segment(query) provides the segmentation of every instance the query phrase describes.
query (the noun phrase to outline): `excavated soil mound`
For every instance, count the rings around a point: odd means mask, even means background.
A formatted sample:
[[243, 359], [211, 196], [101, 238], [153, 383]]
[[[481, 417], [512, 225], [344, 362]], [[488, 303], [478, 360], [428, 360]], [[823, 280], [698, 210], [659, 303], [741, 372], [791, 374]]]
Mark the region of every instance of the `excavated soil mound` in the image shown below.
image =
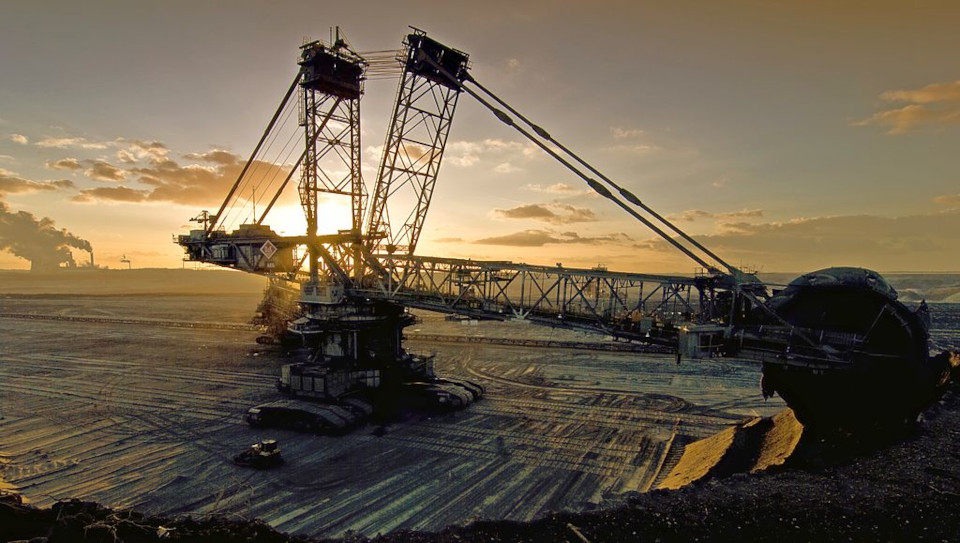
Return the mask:
[[[828, 434], [816, 433], [804, 428], [791, 409], [785, 409], [773, 417], [752, 419], [726, 429], [714, 435], [686, 445], [682, 458], [656, 488], [671, 490], [678, 489], [698, 481], [730, 476], [739, 473], [757, 473], [776, 466], [813, 467], [840, 462], [901, 440], [907, 435], [911, 428], [893, 426], [871, 429], [856, 433], [838, 431]], [[952, 381], [956, 382], [960, 368], [960, 357], [955, 353], [944, 352], [933, 358], [933, 364], [941, 368], [942, 379], [929, 392], [923, 402], [931, 404], [943, 395]]]
[[676, 465], [658, 486], [658, 489], [678, 489], [695, 482], [717, 477], [725, 477], [738, 473], [756, 473], [774, 466], [783, 465], [794, 453], [803, 435], [803, 426], [799, 423], [790, 409], [785, 409], [773, 417], [752, 419], [736, 425], [708, 438], [691, 443], [685, 447], [683, 455]]

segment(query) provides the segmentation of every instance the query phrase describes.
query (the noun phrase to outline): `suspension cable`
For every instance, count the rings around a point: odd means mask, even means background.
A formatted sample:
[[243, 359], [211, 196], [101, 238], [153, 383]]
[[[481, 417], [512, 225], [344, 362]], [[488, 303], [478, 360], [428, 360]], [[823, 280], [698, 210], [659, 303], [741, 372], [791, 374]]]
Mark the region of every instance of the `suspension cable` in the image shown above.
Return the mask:
[[[264, 149], [253, 156], [252, 166], [236, 187], [237, 201], [243, 192], [243, 188], [252, 183], [255, 192], [261, 188], [262, 182], [254, 181], [263, 164], [275, 165], [276, 159], [271, 160], [266, 157], [289, 122], [296, 107], [291, 107], [292, 101], [288, 101], [285, 108], [285, 113], [279, 127], [275, 128], [271, 133], [269, 141]], [[229, 228], [233, 226], [233, 221], [238, 220], [234, 213], [241, 213], [245, 206], [239, 206], [236, 202], [225, 211], [220, 222], [221, 227]], [[293, 138], [298, 134], [294, 131], [276, 157], [278, 160]]]
[[[306, 156], [306, 149], [304, 149], [297, 161], [285, 178], [279, 189], [276, 192], [261, 216], [256, 222], [257, 225], [260, 225], [270, 211], [289, 182], [293, 175], [301, 165]], [[312, 138], [308, 143], [307, 147], [313, 146], [324, 129], [332, 116], [332, 112], [338, 107], [343, 99], [338, 97], [330, 111], [324, 118]]]
[[664, 217], [642, 202], [636, 195], [614, 182], [561, 143], [553, 138], [546, 130], [532, 122], [477, 81], [469, 73], [466, 80], [472, 83], [530, 127], [537, 135], [553, 144], [619, 192], [621, 196], [629, 202], [641, 208], [684, 239], [695, 246], [724, 267], [733, 275], [740, 275], [740, 270], [729, 264]]
[[258, 143], [237, 179], [234, 183], [213, 219], [207, 228], [204, 236], [208, 236], [215, 228], [220, 219], [220, 216], [235, 193], [240, 183], [270, 132], [273, 128], [277, 120], [297, 86], [300, 79], [300, 73], [298, 71], [280, 104], [263, 133]]
[[[457, 83], [459, 88], [466, 92], [488, 109], [503, 123], [513, 128], [587, 183], [594, 191], [616, 204], [632, 216], [641, 222], [677, 249], [708, 270], [715, 270], [715, 267], [683, 245], [648, 219], [637, 212], [612, 194], [609, 189], [587, 175], [529, 132], [516, 124], [511, 117], [491, 104], [475, 91], [461, 83]], [[455, 82], [460, 81], [441, 65], [429, 56], [421, 52], [419, 59], [429, 63], [449, 80]], [[529, 125], [543, 138], [556, 144], [546, 131], [530, 122], [524, 121]], [[468, 73], [465, 79], [480, 86]], [[559, 145], [557, 146], [571, 156], [579, 159], [565, 148]], [[718, 259], [726, 268], [730, 266]], [[619, 189], [620, 188], [607, 179], [607, 181]], [[597, 171], [590, 167], [590, 171]], [[740, 276], [736, 273], [732, 272], [736, 276]], [[626, 192], [621, 189], [621, 193]]]

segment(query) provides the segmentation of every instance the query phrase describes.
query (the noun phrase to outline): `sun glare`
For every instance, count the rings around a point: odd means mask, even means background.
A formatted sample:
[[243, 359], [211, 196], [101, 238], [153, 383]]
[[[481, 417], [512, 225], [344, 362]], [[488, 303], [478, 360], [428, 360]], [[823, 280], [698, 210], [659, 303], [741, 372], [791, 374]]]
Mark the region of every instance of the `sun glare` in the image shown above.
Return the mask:
[[[321, 198], [318, 204], [318, 234], [333, 234], [340, 230], [351, 229], [351, 209], [347, 198]], [[279, 234], [286, 236], [304, 235], [306, 231], [306, 221], [303, 210], [300, 206], [295, 205], [278, 206], [272, 211], [264, 222]]]

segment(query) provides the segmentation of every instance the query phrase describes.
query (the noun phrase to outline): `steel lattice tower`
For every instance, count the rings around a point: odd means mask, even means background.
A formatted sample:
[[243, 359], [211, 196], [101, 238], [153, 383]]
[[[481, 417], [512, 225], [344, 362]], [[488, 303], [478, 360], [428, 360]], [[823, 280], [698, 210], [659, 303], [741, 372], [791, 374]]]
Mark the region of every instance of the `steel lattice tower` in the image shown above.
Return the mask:
[[368, 218], [368, 245], [372, 252], [413, 254], [426, 217], [463, 79], [467, 73], [468, 55], [447, 47], [429, 38], [421, 31], [416, 31], [406, 37], [404, 52], [400, 60], [404, 63], [394, 114], [389, 128]]
[[336, 194], [350, 197], [352, 217], [351, 232], [358, 237], [362, 228], [363, 209], [365, 196], [360, 167], [360, 97], [363, 91], [364, 61], [341, 40], [337, 39], [331, 47], [318, 42], [311, 42], [301, 47], [300, 123], [304, 128], [305, 152], [299, 187], [300, 200], [305, 213], [310, 252], [310, 272], [312, 281], [318, 280], [319, 254], [315, 248], [320, 218], [318, 214], [318, 193]]

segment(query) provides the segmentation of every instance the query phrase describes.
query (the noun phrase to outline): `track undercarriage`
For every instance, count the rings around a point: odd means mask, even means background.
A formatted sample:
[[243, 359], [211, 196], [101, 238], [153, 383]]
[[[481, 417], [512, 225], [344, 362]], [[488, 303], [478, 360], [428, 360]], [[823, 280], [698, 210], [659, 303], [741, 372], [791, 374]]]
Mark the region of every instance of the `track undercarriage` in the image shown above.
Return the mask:
[[[482, 398], [484, 390], [481, 385], [467, 381], [437, 377], [433, 369], [433, 356], [410, 353], [403, 348], [403, 329], [417, 322], [417, 318], [398, 304], [382, 301], [344, 299], [333, 303], [301, 303], [303, 316], [291, 322], [281, 341], [284, 345], [295, 349], [300, 361], [282, 366], [277, 389], [291, 396], [329, 406], [340, 406], [339, 416], [346, 419], [346, 426], [353, 428], [372, 414], [410, 410], [443, 411], [461, 409]], [[357, 401], [372, 406], [371, 412], [355, 409]]]

